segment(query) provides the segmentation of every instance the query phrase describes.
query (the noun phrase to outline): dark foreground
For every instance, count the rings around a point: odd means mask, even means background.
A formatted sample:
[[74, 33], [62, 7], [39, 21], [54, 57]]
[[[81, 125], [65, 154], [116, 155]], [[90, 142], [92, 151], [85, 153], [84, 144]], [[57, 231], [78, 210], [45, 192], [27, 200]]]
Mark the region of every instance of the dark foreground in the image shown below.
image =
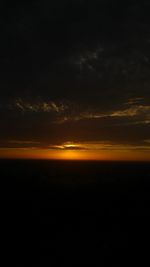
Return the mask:
[[150, 164], [146, 163], [117, 163], [79, 162], [35, 161], [12, 161], [0, 160], [1, 194], [1, 228], [2, 236], [1, 240], [3, 249], [1, 251], [5, 259], [5, 265], [8, 260], [10, 264], [16, 266], [56, 266], [81, 266], [85, 265], [96, 266], [127, 266], [131, 263], [134, 267], [139, 262], [143, 267], [148, 259], [149, 263], [149, 249], [150, 237], [149, 233], [150, 223]]

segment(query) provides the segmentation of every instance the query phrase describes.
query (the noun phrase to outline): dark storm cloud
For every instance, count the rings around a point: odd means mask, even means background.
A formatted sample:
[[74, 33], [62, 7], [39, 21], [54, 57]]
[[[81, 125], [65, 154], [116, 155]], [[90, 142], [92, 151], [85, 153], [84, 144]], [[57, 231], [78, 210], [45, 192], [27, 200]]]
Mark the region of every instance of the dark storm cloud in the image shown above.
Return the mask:
[[144, 140], [149, 140], [150, 132], [150, 25], [149, 13], [150, 9], [149, 1], [106, 1], [98, 0], [92, 1], [86, 0], [38, 1], [23, 2], [15, 1], [10, 5], [6, 1], [1, 3], [1, 42], [0, 46], [1, 52], [0, 71], [1, 75], [0, 84], [0, 114], [1, 124], [0, 139], [13, 140], [32, 140], [39, 143], [44, 138], [46, 144], [51, 143], [60, 143], [69, 140], [106, 140], [128, 143], [143, 144]]

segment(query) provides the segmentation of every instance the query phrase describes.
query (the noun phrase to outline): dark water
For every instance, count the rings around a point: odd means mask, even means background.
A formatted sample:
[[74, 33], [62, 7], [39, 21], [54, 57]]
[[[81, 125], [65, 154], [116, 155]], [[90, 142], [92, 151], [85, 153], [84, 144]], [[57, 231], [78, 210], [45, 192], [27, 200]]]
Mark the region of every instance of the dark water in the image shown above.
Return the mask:
[[2, 236], [1, 241], [5, 260], [16, 266], [59, 266], [84, 266], [126, 266], [131, 263], [134, 267], [139, 261], [143, 265], [149, 258], [149, 249], [150, 237], [149, 233], [150, 223], [150, 164], [144, 163], [75, 162], [43, 161], [19, 161], [0, 160], [1, 192], [1, 228]]

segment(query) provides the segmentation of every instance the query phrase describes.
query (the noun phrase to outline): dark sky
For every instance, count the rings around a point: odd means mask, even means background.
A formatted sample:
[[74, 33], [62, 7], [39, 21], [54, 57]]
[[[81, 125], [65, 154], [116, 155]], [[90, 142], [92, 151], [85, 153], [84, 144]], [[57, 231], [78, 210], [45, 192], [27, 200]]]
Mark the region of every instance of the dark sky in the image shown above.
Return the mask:
[[69, 141], [80, 142], [107, 142], [115, 144], [128, 145], [146, 149], [150, 149], [150, 15], [150, 2], [145, 0], [141, 1], [89, 0], [41, 0], [37, 1], [11, 1], [0, 1], [0, 30], [1, 34], [0, 51], [1, 55], [0, 66], [0, 119], [1, 123], [0, 138], [0, 147], [6, 147], [23, 146], [23, 141], [27, 144], [39, 143], [43, 147], [58, 144]]

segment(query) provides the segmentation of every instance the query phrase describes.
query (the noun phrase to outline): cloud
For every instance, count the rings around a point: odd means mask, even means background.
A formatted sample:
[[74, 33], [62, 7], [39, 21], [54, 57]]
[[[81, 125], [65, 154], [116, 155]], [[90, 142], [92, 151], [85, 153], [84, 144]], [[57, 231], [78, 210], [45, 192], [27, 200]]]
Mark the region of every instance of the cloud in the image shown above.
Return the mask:
[[122, 143], [114, 142], [109, 140], [105, 140], [103, 141], [91, 141], [73, 142], [66, 142], [61, 144], [51, 145], [48, 146], [48, 149], [53, 150], [74, 150], [93, 151], [100, 151], [104, 150], [109, 151], [115, 151], [117, 150], [122, 151], [139, 150], [146, 151], [150, 151], [150, 140], [144, 140], [139, 143], [140, 144], [123, 142]]
[[66, 110], [67, 108], [67, 106], [62, 103], [59, 102], [57, 103], [53, 101], [49, 101], [45, 102], [41, 101], [29, 102], [22, 100], [24, 99], [18, 98], [20, 99], [15, 100], [13, 106], [12, 104], [12, 109], [17, 109], [23, 112], [39, 113], [41, 112], [48, 113], [52, 112], [56, 113], [60, 113]]
[[[79, 112], [75, 114], [71, 114], [62, 118], [58, 119], [59, 120], [55, 122], [58, 123], [64, 123], [70, 121], [90, 120], [95, 119], [101, 119], [105, 118], [106, 119], [111, 118], [113, 119], [122, 118], [122, 123], [123, 121], [124, 123], [123, 119], [128, 119], [129, 124], [149, 124], [150, 122], [150, 105], [138, 104], [137, 103], [137, 102], [139, 99], [128, 103], [129, 107], [127, 108], [125, 108], [113, 110], [106, 112], [105, 113], [91, 108], [84, 111], [79, 111]], [[126, 123], [128, 122], [126, 121], [124, 122]], [[131, 120], [132, 118], [132, 122]]]
[[27, 145], [36, 144], [40, 144], [40, 142], [35, 141], [21, 140], [8, 140], [8, 143], [13, 144], [19, 144], [17, 145], [23, 144]]
[[150, 124], [150, 104], [142, 97], [136, 97], [134, 98], [129, 98], [127, 102], [122, 103], [118, 109], [113, 108], [109, 109], [103, 111], [103, 107], [96, 105], [95, 106], [84, 104], [84, 105], [69, 101], [70, 100], [52, 101], [41, 101], [43, 100], [37, 101], [38, 100], [32, 101], [26, 101], [20, 98], [16, 99], [13, 103], [5, 105], [9, 111], [14, 111], [19, 112], [27, 115], [31, 113], [36, 114], [40, 114], [44, 117], [44, 114], [52, 114], [49, 118], [49, 123], [58, 124], [64, 124], [69, 122], [73, 122], [89, 120], [99, 120], [104, 119], [110, 123], [110, 118], [115, 127], [117, 120], [121, 119], [120, 123], [126, 125]]
[[124, 151], [135, 150], [150, 151], [150, 146], [148, 141], [147, 144], [144, 144], [144, 142], [138, 145], [137, 144], [119, 143], [114, 142], [107, 140], [105, 141], [99, 141], [81, 142], [68, 142], [60, 144], [54, 145], [50, 145], [49, 144], [48, 149], [53, 150], [79, 150], [90, 151], [94, 151], [98, 150], [99, 151], [103, 150], [110, 151], [117, 151], [115, 150]]
[[35, 149], [41, 146], [42, 144], [42, 143], [37, 141], [31, 140], [0, 140], [0, 147], [3, 148], [1, 147], [6, 148], [35, 148]]
[[26, 112], [37, 113], [56, 113], [54, 114], [60, 115], [60, 117], [58, 116], [58, 123], [63, 123], [72, 120], [76, 121], [86, 119], [96, 119], [114, 117], [112, 118], [122, 117], [120, 118], [128, 117], [126, 118], [142, 116], [145, 118], [145, 123], [148, 123], [150, 118], [150, 105], [142, 104], [138, 103], [144, 98], [137, 98], [131, 99], [126, 103], [129, 107], [116, 110], [112, 110], [104, 113], [97, 109], [91, 107], [91, 108], [82, 107], [68, 101], [68, 104], [64, 103], [63, 101], [59, 102], [49, 101], [46, 102], [42, 101], [29, 102], [25, 101], [20, 98], [16, 100], [15, 100], [14, 104], [11, 105], [12, 109], [15, 109], [20, 111], [24, 113]]
[[124, 104], [128, 105], [139, 104], [143, 99], [144, 101], [144, 97], [136, 97], [132, 98], [128, 99], [128, 101]]
[[[2, 111], [1, 118], [2, 118], [0, 138], [4, 140], [5, 138], [11, 140], [21, 140], [16, 142], [6, 143], [4, 141], [4, 146], [15, 147], [23, 146], [41, 147], [45, 148], [51, 146], [51, 149], [56, 149], [50, 144], [60, 146], [69, 139], [83, 141], [89, 141], [93, 140], [102, 141], [106, 139], [117, 142], [125, 142], [130, 144], [134, 142], [141, 145], [141, 141], [144, 140], [149, 139], [150, 115], [150, 109], [149, 100], [142, 97], [139, 99], [134, 99], [130, 97], [128, 102], [126, 99], [114, 107], [112, 107], [105, 109], [100, 105], [84, 104], [67, 100], [63, 100], [57, 101], [51, 98], [49, 101], [39, 100], [25, 101], [24, 99], [21, 99], [11, 102], [11, 108], [6, 107], [7, 116], [5, 122], [2, 116], [5, 111]], [[31, 145], [26, 143], [21, 144], [23, 140], [28, 141], [43, 142], [39, 144], [32, 143]], [[84, 146], [81, 147], [79, 142], [78, 147], [71, 147], [71, 149], [82, 149], [87, 148]], [[16, 103], [20, 103], [21, 107], [16, 106]], [[63, 147], [63, 149], [70, 149], [69, 147]]]
[[150, 140], [148, 139], [147, 139], [137, 143], [131, 142], [117, 142], [109, 140], [84, 141], [75, 142], [71, 141], [60, 143], [54, 143], [50, 144], [43, 141], [41, 142], [32, 141], [28, 140], [1, 140], [0, 145], [0, 150], [18, 150], [32, 150], [36, 151], [42, 150], [43, 152], [46, 151], [82, 151], [86, 152], [87, 151], [91, 152], [96, 151], [94, 152], [107, 151], [118, 151], [122, 152], [131, 151], [137, 151], [150, 152]]
[[82, 144], [78, 143], [70, 142], [65, 142], [65, 143], [58, 145], [51, 145], [50, 144], [49, 149], [56, 150], [54, 149], [59, 150], [87, 150], [87, 147]]
[[95, 65], [98, 61], [99, 60], [101, 55], [104, 51], [104, 48], [102, 46], [98, 46], [98, 47], [93, 49], [87, 50], [87, 49], [83, 52], [78, 55], [74, 56], [73, 55], [69, 61], [72, 65], [76, 66], [80, 71], [81, 72], [85, 70], [89, 70], [94, 71], [95, 69]]
[[150, 115], [150, 105], [136, 105], [132, 106], [129, 108], [123, 110], [119, 110], [115, 111], [108, 115], [111, 117], [133, 117], [144, 114], [149, 115]]

